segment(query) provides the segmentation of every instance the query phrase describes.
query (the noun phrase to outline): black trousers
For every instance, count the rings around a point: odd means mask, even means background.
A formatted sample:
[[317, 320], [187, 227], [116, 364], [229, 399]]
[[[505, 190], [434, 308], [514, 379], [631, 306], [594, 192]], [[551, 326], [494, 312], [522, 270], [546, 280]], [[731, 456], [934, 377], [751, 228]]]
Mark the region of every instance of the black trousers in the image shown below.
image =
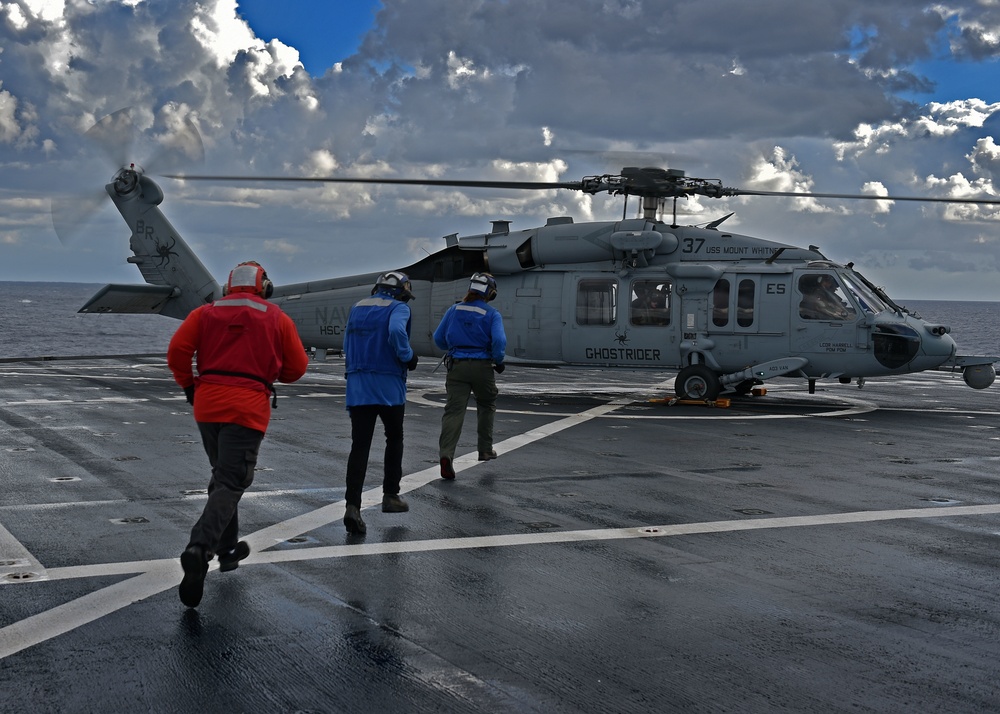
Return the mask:
[[232, 423], [210, 423], [198, 422], [205, 450], [212, 468], [212, 474], [208, 488], [208, 500], [201, 516], [192, 529], [189, 545], [198, 545], [211, 555], [230, 551], [236, 546], [239, 537], [238, 504], [245, 490], [252, 484], [260, 446], [264, 436], [263, 432]]
[[406, 404], [390, 405], [371, 405], [351, 406], [349, 410], [352, 426], [352, 444], [347, 466], [346, 489], [346, 505], [360, 506], [371, 446], [377, 418], [381, 420], [385, 431], [386, 440], [384, 463], [383, 494], [388, 495], [398, 495], [402, 476], [403, 436], [403, 423]]

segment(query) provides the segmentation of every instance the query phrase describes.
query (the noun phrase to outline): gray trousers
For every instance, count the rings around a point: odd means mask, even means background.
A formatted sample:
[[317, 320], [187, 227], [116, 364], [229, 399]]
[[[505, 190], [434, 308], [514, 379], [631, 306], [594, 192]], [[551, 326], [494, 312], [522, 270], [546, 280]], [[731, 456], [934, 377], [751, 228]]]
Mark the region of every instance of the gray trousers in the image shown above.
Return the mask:
[[201, 516], [193, 528], [188, 546], [198, 545], [211, 554], [231, 551], [236, 545], [239, 533], [238, 504], [245, 490], [252, 484], [260, 446], [264, 436], [262, 432], [235, 424], [198, 422], [203, 444], [212, 468], [212, 475], [208, 487], [208, 500]]
[[491, 360], [455, 360], [446, 380], [447, 401], [442, 419], [442, 428], [439, 443], [439, 456], [453, 459], [461, 433], [470, 395], [475, 395], [477, 407], [477, 444], [479, 452], [490, 452], [493, 447], [493, 432], [498, 390], [496, 386], [493, 368]]

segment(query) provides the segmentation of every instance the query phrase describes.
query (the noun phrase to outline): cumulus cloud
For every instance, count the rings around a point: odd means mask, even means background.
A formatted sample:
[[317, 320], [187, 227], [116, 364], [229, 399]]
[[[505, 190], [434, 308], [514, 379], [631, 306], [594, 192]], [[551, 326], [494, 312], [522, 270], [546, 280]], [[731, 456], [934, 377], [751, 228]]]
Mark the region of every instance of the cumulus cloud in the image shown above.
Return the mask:
[[[862, 194], [876, 196], [889, 196], [887, 188], [879, 181], [868, 181], [861, 187]], [[895, 202], [887, 199], [887, 201], [874, 201], [870, 204], [872, 212], [876, 214], [888, 214]]]
[[[802, 172], [798, 161], [782, 147], [776, 145], [769, 156], [762, 155], [751, 165], [746, 187], [766, 191], [798, 193], [809, 193], [815, 191], [813, 178]], [[811, 197], [796, 197], [792, 199], [791, 206], [793, 210], [809, 213], [825, 213], [835, 210]]]
[[945, 178], [930, 176], [924, 180], [925, 185], [936, 194], [954, 198], [963, 198], [996, 197], [998, 203], [993, 205], [965, 204], [960, 203], [948, 204], [943, 214], [945, 220], [955, 222], [988, 221], [1000, 221], [1000, 197], [990, 179], [982, 178], [971, 180], [959, 173]]
[[1000, 147], [996, 144], [993, 135], [977, 139], [974, 149], [966, 157], [972, 166], [972, 170], [977, 174], [988, 177], [995, 181], [1000, 178]]
[[838, 160], [843, 160], [848, 157], [858, 157], [865, 153], [883, 155], [888, 153], [895, 143], [952, 136], [969, 128], [980, 127], [990, 118], [1000, 112], [1000, 103], [987, 103], [977, 97], [946, 103], [931, 102], [925, 112], [914, 119], [905, 118], [898, 121], [888, 121], [876, 126], [861, 124], [854, 129], [854, 137], [852, 141], [835, 142], [834, 147]]

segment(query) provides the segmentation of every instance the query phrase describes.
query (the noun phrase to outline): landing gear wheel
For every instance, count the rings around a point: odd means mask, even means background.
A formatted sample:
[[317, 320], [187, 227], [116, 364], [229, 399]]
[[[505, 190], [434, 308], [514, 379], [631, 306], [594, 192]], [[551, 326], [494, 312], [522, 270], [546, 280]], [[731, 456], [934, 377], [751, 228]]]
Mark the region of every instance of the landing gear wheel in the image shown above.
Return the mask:
[[714, 401], [718, 396], [721, 390], [721, 386], [717, 374], [708, 367], [702, 364], [695, 364], [684, 368], [680, 371], [675, 381], [675, 392], [678, 398], [683, 399]]

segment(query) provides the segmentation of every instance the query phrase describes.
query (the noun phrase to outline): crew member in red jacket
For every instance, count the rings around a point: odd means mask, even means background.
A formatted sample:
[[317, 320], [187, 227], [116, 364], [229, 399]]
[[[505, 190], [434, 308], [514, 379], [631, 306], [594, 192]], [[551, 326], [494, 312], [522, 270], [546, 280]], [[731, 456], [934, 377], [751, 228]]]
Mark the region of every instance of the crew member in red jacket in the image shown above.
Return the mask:
[[[255, 262], [245, 262], [232, 269], [222, 298], [190, 312], [169, 343], [167, 363], [192, 408], [212, 470], [205, 509], [192, 530], [189, 542], [180, 559], [184, 575], [178, 591], [183, 604], [194, 608], [200, 603], [209, 563], [217, 554], [222, 572], [233, 570], [251, 552], [248, 543], [239, 540], [238, 504], [244, 491], [251, 485], [260, 445], [268, 426], [275, 381], [294, 382], [304, 374], [309, 361], [292, 319], [267, 299], [274, 289], [263, 268]], [[197, 362], [197, 377], [192, 370], [192, 359]]]

